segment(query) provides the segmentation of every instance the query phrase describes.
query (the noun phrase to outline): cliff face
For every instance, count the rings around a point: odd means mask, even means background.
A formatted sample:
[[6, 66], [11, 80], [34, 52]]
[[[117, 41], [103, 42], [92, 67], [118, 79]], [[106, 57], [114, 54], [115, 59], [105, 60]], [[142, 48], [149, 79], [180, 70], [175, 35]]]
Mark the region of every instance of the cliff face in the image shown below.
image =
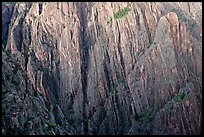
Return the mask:
[[188, 134], [192, 135], [201, 134], [202, 130], [202, 50], [202, 10], [201, 3], [187, 2], [173, 3], [147, 3], [124, 3], [91, 2], [87, 3], [67, 2], [51, 3], [26, 3], [6, 4], [2, 5], [2, 85], [2, 113], [2, 134], [9, 134], [157, 134]]

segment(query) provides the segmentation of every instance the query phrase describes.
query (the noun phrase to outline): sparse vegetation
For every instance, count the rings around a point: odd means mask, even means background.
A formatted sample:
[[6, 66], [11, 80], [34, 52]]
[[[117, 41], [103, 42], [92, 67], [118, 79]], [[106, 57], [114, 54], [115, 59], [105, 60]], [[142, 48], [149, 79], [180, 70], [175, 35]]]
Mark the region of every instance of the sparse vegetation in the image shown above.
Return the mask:
[[187, 22], [188, 20], [186, 16], [187, 15], [185, 15], [180, 11], [176, 9], [172, 9], [171, 12], [173, 12], [177, 14], [179, 20], [181, 20], [183, 22]]
[[182, 22], [186, 22], [187, 21], [187, 17], [185, 15], [181, 15], [181, 20]]
[[24, 128], [27, 128], [29, 125], [29, 120], [26, 120], [24, 124]]
[[68, 122], [71, 126], [73, 126], [75, 121], [73, 118], [71, 119], [69, 119]]
[[47, 129], [50, 130], [53, 128], [54, 128], [58, 125], [52, 123], [48, 123], [48, 125]]
[[115, 13], [114, 13], [113, 17], [110, 18], [107, 22], [107, 24], [112, 24], [112, 20], [113, 18], [117, 20], [117, 19], [121, 19], [123, 17], [128, 14], [129, 11], [131, 11], [131, 7], [130, 6], [132, 5], [128, 4], [128, 6], [120, 10]]
[[197, 25], [197, 23], [195, 21], [191, 20], [188, 21], [190, 32], [194, 31], [193, 30]]
[[112, 22], [112, 16], [107, 22], [107, 24], [111, 24]]
[[142, 115], [138, 115], [137, 111], [135, 115], [135, 120], [137, 121], [142, 118]]
[[21, 85], [20, 84], [20, 82], [13, 79], [12, 78], [11, 83], [12, 83], [17, 86]]
[[183, 22], [186, 22], [188, 24], [190, 32], [194, 31], [193, 30], [197, 25], [197, 23], [191, 18], [186, 15], [183, 15], [185, 14], [181, 11], [177, 9], [174, 8], [170, 11], [176, 13], [178, 17], [179, 20]]
[[7, 80], [9, 80], [11, 76], [10, 74], [6, 74], [5, 76]]
[[44, 121], [41, 120], [41, 124], [40, 122], [41, 126], [41, 127], [43, 131], [43, 132], [47, 132]]
[[36, 97], [38, 96], [38, 92], [36, 90], [34, 93], [35, 98]]
[[141, 115], [140, 115], [136, 112], [135, 116], [135, 120], [138, 121], [142, 121], [143, 120], [147, 123], [151, 122], [152, 121], [154, 117], [155, 111], [153, 108], [151, 108], [147, 110], [147, 112]]
[[177, 102], [181, 102], [184, 98], [185, 97], [185, 93], [180, 93], [176, 94], [174, 98], [172, 99]]
[[131, 8], [128, 6], [124, 8], [125, 9], [119, 10], [119, 11], [115, 13], [113, 17], [116, 19], [120, 19], [126, 15], [127, 15], [130, 10], [131, 12]]
[[13, 74], [17, 74], [18, 69], [16, 67], [14, 68], [13, 68], [12, 72], [13, 70]]
[[126, 83], [125, 79], [121, 79], [119, 82], [120, 85], [121, 83], [124, 87]]
[[144, 114], [144, 119], [147, 123], [152, 121], [153, 120], [154, 112], [155, 112], [153, 108], [152, 108], [150, 109], [149, 109], [147, 113]]
[[51, 129], [56, 127], [58, 125], [50, 123], [46, 124], [48, 125], [46, 129], [45, 124], [41, 119], [41, 127], [44, 133], [45, 132], [46, 133], [47, 132], [51, 130]]

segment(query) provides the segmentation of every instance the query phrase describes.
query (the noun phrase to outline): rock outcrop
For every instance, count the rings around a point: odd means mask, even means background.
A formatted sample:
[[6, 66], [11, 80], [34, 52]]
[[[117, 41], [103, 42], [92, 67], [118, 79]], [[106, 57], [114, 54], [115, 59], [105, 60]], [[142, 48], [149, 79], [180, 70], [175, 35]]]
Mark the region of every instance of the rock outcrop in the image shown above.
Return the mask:
[[122, 2], [118, 3], [104, 2], [47, 2], [29, 3], [2, 3], [2, 10], [2, 113], [2, 134], [94, 134], [106, 135], [125, 134], [148, 134], [194, 135], [201, 134], [202, 130], [202, 27], [202, 4], [194, 2], [150, 2], [138, 3]]

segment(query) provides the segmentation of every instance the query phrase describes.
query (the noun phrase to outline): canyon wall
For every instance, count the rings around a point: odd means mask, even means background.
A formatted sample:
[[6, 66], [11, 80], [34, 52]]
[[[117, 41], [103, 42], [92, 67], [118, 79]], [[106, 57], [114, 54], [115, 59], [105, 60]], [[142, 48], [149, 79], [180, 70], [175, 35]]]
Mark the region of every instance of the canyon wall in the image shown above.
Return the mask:
[[202, 4], [194, 2], [133, 2], [82, 2], [47, 2], [33, 3], [24, 3], [2, 4], [2, 111], [2, 134], [99, 134], [105, 135], [134, 134], [157, 134], [190, 135], [201, 134], [202, 130], [202, 10]]

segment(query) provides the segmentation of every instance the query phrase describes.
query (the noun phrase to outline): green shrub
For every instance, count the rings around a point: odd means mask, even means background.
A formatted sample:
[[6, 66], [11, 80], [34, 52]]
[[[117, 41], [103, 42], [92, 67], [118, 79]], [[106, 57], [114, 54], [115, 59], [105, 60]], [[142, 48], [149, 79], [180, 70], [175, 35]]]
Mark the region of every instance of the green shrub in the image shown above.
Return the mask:
[[75, 121], [74, 119], [69, 119], [68, 122], [72, 127]]
[[6, 74], [5, 76], [7, 80], [9, 80], [11, 76], [10, 74]]
[[113, 17], [116, 19], [120, 19], [126, 15], [127, 15], [130, 10], [131, 12], [131, 7], [130, 9], [129, 5], [123, 9], [118, 11], [118, 12], [115, 13]]
[[142, 117], [142, 115], [139, 115], [136, 111], [135, 118], [136, 122], [137, 121], [141, 119]]
[[174, 98], [172, 99], [177, 102], [181, 102], [184, 98], [185, 97], [185, 93], [180, 93], [176, 94]]
[[56, 124], [48, 123], [48, 127], [46, 129], [44, 121], [41, 120], [41, 124], [40, 122], [41, 126], [41, 127], [44, 133], [45, 132], [52, 130], [51, 129], [56, 127], [57, 125]]
[[24, 128], [27, 128], [29, 125], [28, 119], [24, 124]]
[[36, 91], [34, 91], [34, 96], [37, 97], [38, 96], [38, 92]]
[[182, 22], [186, 22], [187, 20], [187, 18], [184, 14], [183, 16], [182, 14], [181, 19]]
[[113, 17], [115, 19], [120, 19], [126, 15], [127, 15], [130, 10], [131, 12], [131, 4], [128, 4], [128, 6], [120, 10], [115, 13], [114, 14], [112, 19], [112, 17], [107, 21], [107, 24], [112, 24], [112, 21]]
[[107, 25], [108, 24], [112, 23], [112, 18], [111, 18], [107, 21]]
[[188, 21], [189, 25], [190, 32], [194, 31], [193, 30], [197, 25], [197, 23], [195, 21], [191, 20]]
[[41, 127], [44, 133], [45, 132], [47, 131], [45, 125], [44, 121], [41, 120], [41, 121], [40, 125], [41, 123]]
[[13, 74], [17, 74], [18, 69], [16, 68], [15, 68], [11, 71], [13, 71]]
[[141, 115], [138, 115], [138, 113], [135, 114], [135, 119], [136, 121], [140, 121], [143, 120], [147, 123], [151, 122], [153, 119], [155, 112], [153, 108], [150, 108], [147, 112]]
[[57, 125], [56, 124], [48, 123], [48, 128], [46, 129], [50, 130], [51, 128], [55, 128]]
[[122, 84], [124, 86], [126, 82], [125, 79], [121, 79], [119, 82], [119, 84]]
[[113, 92], [117, 91], [117, 86], [113, 86], [112, 89]]
[[174, 8], [170, 11], [173, 12], [177, 14], [178, 12], [179, 11], [175, 8]]
[[16, 85], [17, 86], [21, 85], [20, 84], [20, 82], [18, 81], [14, 81], [16, 80], [12, 79], [11, 82], [12, 83]]

